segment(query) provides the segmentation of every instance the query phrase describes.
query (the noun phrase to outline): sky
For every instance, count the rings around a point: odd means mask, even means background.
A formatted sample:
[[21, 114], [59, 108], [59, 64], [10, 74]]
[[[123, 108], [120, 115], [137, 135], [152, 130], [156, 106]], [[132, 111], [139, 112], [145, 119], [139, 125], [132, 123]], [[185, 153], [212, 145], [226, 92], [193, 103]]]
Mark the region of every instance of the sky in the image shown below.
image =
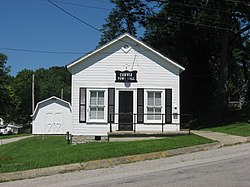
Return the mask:
[[[8, 58], [7, 62], [7, 66], [11, 66], [11, 70], [10, 75], [15, 76], [20, 71], [24, 69], [30, 69], [35, 70], [41, 68], [48, 68], [54, 66], [65, 66], [86, 53], [96, 48], [100, 39], [101, 33], [77, 20], [67, 14], [50, 3], [46, 0], [0, 0], [0, 21], [1, 25], [0, 32], [0, 53], [6, 54]], [[96, 28], [100, 30], [103, 24], [113, 6], [108, 0], [53, 0], [52, 2], [59, 6], [73, 15]], [[50, 53], [19, 51], [21, 50], [28, 50], [52, 52], [72, 52], [77, 54], [54, 53]]]

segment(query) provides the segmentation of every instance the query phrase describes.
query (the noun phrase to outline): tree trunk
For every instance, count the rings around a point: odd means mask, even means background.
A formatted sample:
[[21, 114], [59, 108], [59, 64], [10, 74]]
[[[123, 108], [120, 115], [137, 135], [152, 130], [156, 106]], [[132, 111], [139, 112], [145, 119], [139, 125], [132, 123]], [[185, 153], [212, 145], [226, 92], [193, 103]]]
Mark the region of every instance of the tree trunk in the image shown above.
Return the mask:
[[[225, 29], [222, 33], [221, 40], [221, 55], [219, 68], [218, 75], [218, 92], [216, 106], [216, 115], [218, 120], [222, 120], [226, 113], [228, 104], [228, 96], [229, 96], [228, 92], [228, 88], [229, 74], [228, 76], [229, 70], [229, 65], [231, 61], [232, 51], [230, 44], [230, 31]], [[230, 14], [229, 12], [222, 15], [222, 19], [221, 20], [225, 23], [231, 24], [230, 23]]]

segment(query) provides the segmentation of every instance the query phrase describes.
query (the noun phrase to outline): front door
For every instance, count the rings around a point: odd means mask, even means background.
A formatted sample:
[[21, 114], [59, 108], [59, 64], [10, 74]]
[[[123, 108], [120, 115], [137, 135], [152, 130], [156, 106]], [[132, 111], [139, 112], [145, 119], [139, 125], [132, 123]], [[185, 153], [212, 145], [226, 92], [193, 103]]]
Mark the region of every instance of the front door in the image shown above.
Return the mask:
[[119, 94], [119, 130], [122, 131], [132, 131], [133, 129], [133, 92], [131, 91], [120, 91]]

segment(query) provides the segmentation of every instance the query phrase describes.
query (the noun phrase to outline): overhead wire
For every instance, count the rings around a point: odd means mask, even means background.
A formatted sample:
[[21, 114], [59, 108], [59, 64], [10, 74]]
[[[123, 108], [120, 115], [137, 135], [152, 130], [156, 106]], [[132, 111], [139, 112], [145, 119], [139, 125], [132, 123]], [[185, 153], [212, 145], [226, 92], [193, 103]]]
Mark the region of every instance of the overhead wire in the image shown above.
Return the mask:
[[[207, 21], [220, 24], [225, 25], [232, 26], [232, 24], [226, 23], [216, 20], [212, 19], [209, 19], [196, 17], [195, 18], [196, 20]], [[171, 12], [167, 14], [169, 14], [175, 16], [179, 16], [187, 18], [189, 18], [193, 19], [195, 17], [185, 15], [178, 14]]]
[[99, 32], [101, 32], [100, 29], [97, 28], [90, 24], [85, 21], [84, 21], [71, 13], [67, 11], [61, 7], [54, 3], [50, 0], [47, 1], [52, 4], [54, 6], [67, 14], [75, 19], [79, 21], [85, 25], [86, 25], [91, 28]]
[[200, 23], [196, 23], [185, 21], [175, 19], [171, 19], [161, 18], [159, 17], [154, 19], [158, 19], [165, 20], [171, 22], [179, 22], [181, 23], [193, 25], [205, 27], [216, 29], [229, 31], [233, 31], [233, 29], [223, 27], [214, 25], [213, 27], [213, 25], [209, 25]]
[[[81, 6], [88, 8], [95, 8], [99, 9], [99, 7], [94, 7], [81, 4], [71, 3], [60, 1], [54, 0], [56, 1], [47, 0], [48, 2], [54, 6], [70, 16], [79, 21], [83, 24], [101, 33], [103, 32], [99, 29], [77, 17], [56, 4], [54, 2], [72, 5]], [[51, 54], [90, 54], [88, 53], [73, 52], [67, 51], [48, 51], [42, 50], [24, 49], [16, 48], [0, 47], [0, 49], [7, 50], [17, 51], [24, 52], [44, 53]], [[156, 17], [153, 19], [167, 20], [165, 21], [174, 22], [180, 22], [180, 23], [193, 25], [211, 28], [216, 29], [231, 31], [233, 31], [233, 29], [231, 29], [219, 26], [213, 25], [201, 24], [203, 23], [197, 23], [186, 21], [174, 19], [168, 19], [160, 17]], [[197, 6], [178, 3], [170, 3], [172, 4], [176, 4], [176, 5], [193, 7], [198, 8], [204, 8], [206, 7], [203, 7]], [[208, 8], [205, 9], [207, 9], [215, 11], [221, 11], [220, 9]], [[180, 15], [184, 17], [190, 17], [191, 19], [191, 16], [190, 16]], [[124, 43], [128, 44], [127, 42], [122, 40]], [[175, 14], [175, 15], [179, 16], [176, 14]]]
[[110, 11], [112, 9], [110, 9], [99, 7], [86, 5], [75, 3], [66, 2], [62, 1], [54, 0], [52, 1], [58, 3], [63, 4], [70, 5], [82, 7], [95, 9], [102, 10]]
[[73, 54], [71, 55], [76, 54], [82, 54], [84, 53], [77, 52], [61, 51], [62, 52], [58, 51], [50, 51], [40, 50], [26, 49], [16, 48], [0, 47], [0, 49], [12, 51], [28, 52], [39, 53], [55, 54]]
[[[203, 24], [199, 23], [195, 23], [181, 20], [170, 19], [172, 20], [167, 20], [169, 21], [173, 20], [172, 21], [184, 23], [193, 25], [206, 27], [211, 28], [223, 30], [233, 30], [225, 27], [224, 27], [212, 25]], [[219, 11], [226, 10], [224, 9], [218, 9], [212, 8], [200, 7], [200, 6], [184, 4], [180, 3], [175, 3], [169, 2], [168, 3], [173, 4], [183, 6], [185, 6], [197, 8], [201, 8], [216, 11], [214, 10]], [[83, 23], [86, 24], [92, 28], [100, 32], [101, 34], [102, 32], [102, 31], [91, 25], [86, 22]], [[65, 10], [54, 3], [51, 2], [51, 0], [47, 0], [51, 3], [58, 8], [65, 12]], [[82, 22], [84, 22], [81, 19], [73, 15], [73, 19], [74, 18]], [[66, 13], [72, 16], [72, 14], [67, 11], [66, 12]], [[226, 24], [231, 26], [230, 24], [224, 23], [219, 23], [221, 24]], [[161, 1], [159, 2], [163, 2], [167, 3], [168, 2], [165, 1]], [[164, 18], [157, 18], [160, 19], [166, 19]], [[220, 22], [216, 21], [218, 23]], [[185, 16], [184, 14], [183, 16]]]
[[229, 13], [225, 10], [227, 9], [221, 9], [209, 7], [200, 6], [196, 5], [187, 4], [172, 2], [161, 0], [151, 0], [151, 2], [166, 3], [164, 4], [175, 5], [188, 7], [195, 8], [209, 10], [213, 11], [217, 11], [227, 13]]

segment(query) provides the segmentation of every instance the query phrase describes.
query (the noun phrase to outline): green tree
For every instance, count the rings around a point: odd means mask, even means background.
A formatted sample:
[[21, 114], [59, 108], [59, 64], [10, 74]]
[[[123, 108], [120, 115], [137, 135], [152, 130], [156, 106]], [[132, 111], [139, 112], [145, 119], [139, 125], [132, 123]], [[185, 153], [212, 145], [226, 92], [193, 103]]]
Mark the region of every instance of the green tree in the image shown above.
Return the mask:
[[71, 95], [71, 75], [65, 67], [52, 67], [48, 69], [42, 69], [44, 68], [38, 69], [35, 73], [35, 89], [36, 95], [35, 97], [36, 103], [40, 101], [48, 98], [52, 96], [56, 96], [60, 98], [61, 98], [61, 94], [63, 90], [63, 99], [69, 101], [70, 103]]
[[11, 80], [12, 82], [12, 78], [9, 74], [10, 70], [10, 66], [6, 66], [7, 60], [7, 56], [4, 54], [0, 53], [0, 106], [1, 104], [0, 111], [0, 117], [4, 119], [6, 123], [12, 120], [11, 117], [11, 113], [13, 112], [12, 108], [14, 104], [14, 97], [13, 92], [10, 86], [9, 87]]
[[16, 77], [14, 79], [13, 85], [12, 85], [16, 98], [16, 106], [17, 116], [15, 117], [15, 121], [18, 123], [25, 124], [29, 123], [31, 121], [31, 117], [30, 116], [32, 113], [32, 95], [31, 97], [32, 91], [32, 76], [34, 72], [34, 71], [26, 69], [24, 69], [17, 73]]
[[[212, 49], [217, 50], [210, 44], [217, 39], [217, 37], [213, 29], [209, 29], [206, 27], [201, 27], [197, 24], [204, 20], [205, 15], [201, 11], [194, 8], [202, 6], [202, 2], [192, 1], [186, 1], [168, 1], [169, 3], [164, 2], [158, 6], [160, 6], [160, 11], [149, 17], [146, 26], [144, 41], [160, 51], [162, 53], [184, 66], [186, 69], [181, 76], [181, 113], [190, 113], [197, 118], [197, 114], [201, 115], [202, 111], [208, 112], [212, 104], [213, 91], [215, 88], [215, 78], [212, 72], [214, 67], [211, 64], [213, 53]], [[192, 7], [188, 6], [181, 6], [184, 4], [189, 4], [193, 5]]]
[[215, 1], [211, 0], [207, 1], [183, 0], [179, 1], [173, 0], [164, 1], [158, 0], [153, 1], [159, 3], [160, 11], [149, 17], [146, 26], [145, 41], [172, 58], [186, 67], [182, 75], [182, 96], [183, 112], [192, 113], [196, 117], [206, 116], [211, 119], [223, 119], [228, 109], [228, 101], [230, 94], [239, 88], [240, 83], [245, 82], [248, 69], [243, 70], [244, 66], [247, 67], [245, 57], [238, 55], [243, 53], [245, 47], [246, 41], [249, 41], [249, 6], [246, 1]]
[[108, 16], [108, 17], [105, 21], [101, 30], [102, 32], [101, 38], [99, 44], [100, 45], [102, 45], [108, 42], [122, 34], [126, 32], [131, 34], [135, 36], [137, 33], [137, 28], [136, 30], [137, 25], [141, 25], [144, 22], [146, 9], [146, 4], [144, 3], [140, 0], [110, 0], [115, 6], [111, 11]]

